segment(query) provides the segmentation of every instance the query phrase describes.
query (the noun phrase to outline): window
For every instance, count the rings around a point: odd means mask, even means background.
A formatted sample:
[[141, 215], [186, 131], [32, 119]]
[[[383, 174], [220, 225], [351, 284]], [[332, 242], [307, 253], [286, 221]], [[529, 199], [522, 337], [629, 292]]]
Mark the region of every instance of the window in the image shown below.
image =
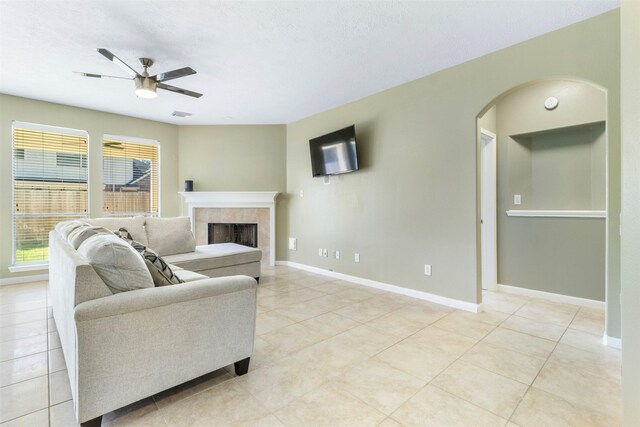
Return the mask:
[[[87, 132], [19, 122], [13, 123], [13, 210], [14, 266], [46, 263], [48, 259], [48, 234], [58, 222], [80, 217], [87, 217], [88, 199]], [[78, 159], [74, 162], [60, 164], [59, 156]]]
[[121, 216], [144, 215], [157, 216], [159, 212], [159, 146], [157, 142], [123, 137], [105, 136], [103, 140], [103, 210], [106, 215]]
[[56, 153], [56, 165], [59, 167], [68, 167], [77, 168], [81, 167], [86, 168], [87, 166], [87, 161], [86, 156], [80, 154], [70, 153]]

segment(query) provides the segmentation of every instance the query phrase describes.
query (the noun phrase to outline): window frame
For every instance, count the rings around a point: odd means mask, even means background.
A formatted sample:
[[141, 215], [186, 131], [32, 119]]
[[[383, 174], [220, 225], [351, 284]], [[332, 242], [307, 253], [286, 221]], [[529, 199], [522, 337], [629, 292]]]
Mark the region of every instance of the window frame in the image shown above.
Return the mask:
[[162, 187], [161, 180], [162, 175], [161, 168], [162, 162], [161, 143], [157, 140], [137, 137], [109, 134], [103, 134], [101, 142], [101, 148], [100, 152], [101, 158], [101, 184], [102, 188], [101, 192], [103, 199], [101, 211], [103, 216], [116, 218], [126, 216], [138, 216], [136, 215], [151, 216], [148, 212], [126, 212], [110, 213], [104, 211], [104, 178], [105, 174], [104, 167], [104, 143], [105, 139], [114, 140], [124, 143], [142, 144], [155, 146], [157, 151], [157, 212], [155, 216], [161, 217], [162, 203], [161, 191]]
[[[16, 183], [15, 132], [16, 129], [26, 129], [36, 131], [52, 132], [85, 137], [86, 141], [87, 197], [87, 208], [85, 213], [69, 214], [71, 213], [63, 213], [66, 217], [90, 218], [91, 193], [90, 188], [90, 165], [88, 161], [90, 153], [90, 136], [88, 131], [84, 130], [48, 125], [13, 120], [11, 126], [11, 207], [12, 205], [11, 217], [12, 253], [11, 264], [8, 268], [11, 273], [27, 271], [46, 270], [50, 261], [40, 261], [17, 263], [16, 255], [17, 245], [16, 214], [15, 210], [16, 198]], [[44, 218], [56, 216], [52, 214], [33, 214]], [[23, 155], [22, 159], [24, 160], [26, 153], [23, 148]]]

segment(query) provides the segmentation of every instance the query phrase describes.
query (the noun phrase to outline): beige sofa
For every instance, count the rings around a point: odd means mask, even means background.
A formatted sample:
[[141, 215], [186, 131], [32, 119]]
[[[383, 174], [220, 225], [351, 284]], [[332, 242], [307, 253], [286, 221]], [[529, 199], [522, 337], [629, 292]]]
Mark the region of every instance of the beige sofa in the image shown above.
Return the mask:
[[137, 217], [88, 219], [87, 222], [93, 225], [101, 226], [114, 231], [124, 226], [131, 234], [132, 238], [156, 251], [166, 262], [184, 269], [197, 272], [210, 277], [218, 277], [234, 275], [245, 275], [259, 279], [260, 275], [262, 250], [231, 243], [216, 244], [196, 246], [192, 231], [189, 217], [163, 218], [146, 218], [138, 215]]
[[[191, 258], [182, 253], [175, 261], [185, 266], [194, 266], [210, 274], [223, 274], [228, 271], [247, 271], [250, 275], [210, 278], [197, 272], [174, 266], [174, 273], [186, 282], [170, 286], [152, 287], [116, 293], [109, 287], [89, 261], [81, 255], [82, 245], [77, 250], [58, 227], [50, 233], [49, 281], [51, 304], [67, 367], [77, 419], [84, 426], [101, 424], [101, 415], [233, 363], [238, 375], [246, 373], [253, 350], [256, 309], [256, 282], [259, 272], [251, 265], [257, 261], [241, 251], [236, 259], [244, 262], [227, 266], [223, 260], [209, 261], [213, 251], [207, 248], [193, 249]], [[159, 241], [161, 249], [191, 246], [193, 241], [174, 231], [184, 227], [184, 219], [169, 219], [157, 224], [164, 227], [166, 235], [143, 235], [145, 225], [139, 228], [140, 219], [131, 219], [128, 225], [133, 237], [149, 245]], [[89, 221], [111, 229], [109, 221], [119, 222], [117, 228], [125, 225], [121, 219]]]

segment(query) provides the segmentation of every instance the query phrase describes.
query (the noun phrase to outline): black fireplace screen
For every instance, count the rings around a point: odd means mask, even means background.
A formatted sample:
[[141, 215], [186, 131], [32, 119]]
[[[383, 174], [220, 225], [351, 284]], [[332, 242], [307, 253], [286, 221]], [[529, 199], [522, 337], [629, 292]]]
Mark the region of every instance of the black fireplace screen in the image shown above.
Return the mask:
[[258, 243], [257, 228], [257, 224], [216, 223], [208, 223], [208, 243], [235, 243], [255, 248], [257, 248]]

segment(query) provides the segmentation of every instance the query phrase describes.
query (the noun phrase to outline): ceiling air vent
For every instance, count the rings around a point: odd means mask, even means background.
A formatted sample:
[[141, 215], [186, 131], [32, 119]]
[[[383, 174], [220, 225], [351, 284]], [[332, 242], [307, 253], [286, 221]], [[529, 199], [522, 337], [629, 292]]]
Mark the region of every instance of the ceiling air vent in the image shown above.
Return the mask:
[[172, 116], [177, 117], [188, 117], [192, 115], [191, 113], [179, 111], [173, 111]]

